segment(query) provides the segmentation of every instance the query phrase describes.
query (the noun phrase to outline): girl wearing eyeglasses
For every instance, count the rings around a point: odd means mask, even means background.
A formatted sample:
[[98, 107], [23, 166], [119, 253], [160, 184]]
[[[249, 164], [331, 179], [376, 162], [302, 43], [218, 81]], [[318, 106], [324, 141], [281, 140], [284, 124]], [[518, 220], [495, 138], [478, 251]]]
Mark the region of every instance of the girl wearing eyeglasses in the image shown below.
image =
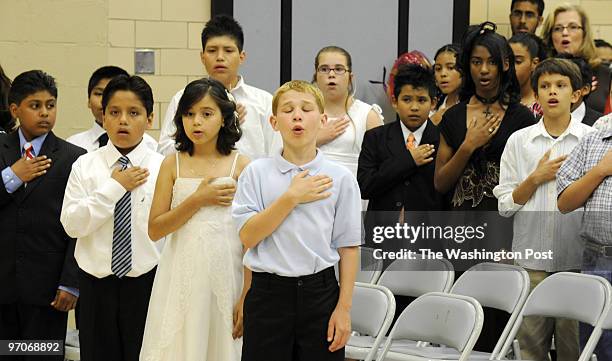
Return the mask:
[[352, 60], [350, 55], [345, 49], [335, 46], [327, 46], [318, 51], [315, 60], [315, 73], [312, 80], [321, 90], [324, 96], [325, 104], [324, 111], [328, 118], [327, 122], [320, 131], [317, 138], [317, 145], [328, 158], [345, 166], [356, 176], [358, 159], [365, 131], [384, 124], [380, 108], [376, 105], [370, 105], [354, 98], [354, 74], [352, 70]]
[[604, 113], [606, 101], [610, 93], [611, 79], [611, 73], [609, 68], [601, 64], [601, 60], [597, 56], [592, 36], [592, 32], [587, 14], [581, 6], [570, 4], [559, 6], [552, 12], [548, 16], [543, 26], [541, 38], [551, 48], [553, 55], [560, 53], [567, 53], [575, 56], [584, 58], [590, 65], [593, 71], [597, 85], [585, 101], [586, 105], [599, 112]]

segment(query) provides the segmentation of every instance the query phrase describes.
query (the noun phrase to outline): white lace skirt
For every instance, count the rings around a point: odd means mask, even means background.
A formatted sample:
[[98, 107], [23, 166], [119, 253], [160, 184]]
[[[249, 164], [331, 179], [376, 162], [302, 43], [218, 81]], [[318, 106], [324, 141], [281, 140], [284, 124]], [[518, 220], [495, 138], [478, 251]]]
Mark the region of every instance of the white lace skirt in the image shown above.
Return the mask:
[[233, 307], [238, 298], [242, 283], [240, 242], [231, 236], [237, 237], [229, 224], [217, 218], [212, 222], [202, 221], [202, 217], [195, 217], [174, 234], [163, 250], [154, 283], [148, 312], [140, 358], [141, 361], [176, 360], [195, 360], [236, 361], [240, 360], [241, 340], [233, 340], [231, 336]]

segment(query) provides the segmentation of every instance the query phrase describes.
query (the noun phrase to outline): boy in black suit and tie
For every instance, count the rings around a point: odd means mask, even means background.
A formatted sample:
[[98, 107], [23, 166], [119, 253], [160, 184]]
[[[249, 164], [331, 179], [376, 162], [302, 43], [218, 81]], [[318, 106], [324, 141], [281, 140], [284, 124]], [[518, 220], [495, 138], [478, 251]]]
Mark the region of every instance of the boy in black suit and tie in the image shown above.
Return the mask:
[[[443, 211], [443, 196], [434, 189], [435, 152], [439, 144], [439, 132], [436, 126], [428, 119], [430, 111], [434, 108], [436, 90], [435, 79], [432, 72], [418, 65], [406, 64], [398, 69], [393, 90], [392, 105], [398, 115], [400, 120], [369, 130], [365, 134], [359, 158], [357, 177], [363, 199], [369, 199], [368, 208], [364, 222], [366, 234], [365, 244], [378, 249], [385, 245], [372, 245], [374, 227], [392, 227], [409, 220], [408, 224], [417, 225], [423, 221], [427, 223], [428, 211]], [[397, 305], [395, 319], [413, 299], [405, 296], [396, 296]]]
[[[78, 269], [74, 257], [75, 241], [66, 234], [60, 222], [60, 214], [65, 187], [74, 161], [86, 151], [55, 136], [52, 131], [56, 118], [56, 106], [57, 90], [53, 77], [39, 70], [33, 70], [21, 74], [15, 78], [8, 97], [10, 114], [19, 122], [18, 131], [0, 138], [0, 163], [3, 185], [0, 189], [0, 228], [3, 234], [0, 238], [0, 283], [2, 287], [0, 294], [0, 339], [64, 340], [66, 332], [67, 311], [73, 308], [78, 297]], [[46, 356], [50, 360], [63, 360], [62, 355], [54, 357]], [[25, 360], [37, 356], [25, 356]]]
[[393, 211], [403, 213], [403, 211], [434, 211], [443, 209], [442, 197], [434, 188], [433, 182], [435, 151], [439, 143], [439, 133], [437, 128], [428, 118], [435, 104], [436, 89], [434, 75], [428, 70], [415, 64], [408, 64], [399, 68], [395, 80], [392, 104], [398, 115], [400, 120], [370, 130], [365, 133], [361, 152], [359, 157], [357, 177], [363, 199], [369, 199], [368, 211]]

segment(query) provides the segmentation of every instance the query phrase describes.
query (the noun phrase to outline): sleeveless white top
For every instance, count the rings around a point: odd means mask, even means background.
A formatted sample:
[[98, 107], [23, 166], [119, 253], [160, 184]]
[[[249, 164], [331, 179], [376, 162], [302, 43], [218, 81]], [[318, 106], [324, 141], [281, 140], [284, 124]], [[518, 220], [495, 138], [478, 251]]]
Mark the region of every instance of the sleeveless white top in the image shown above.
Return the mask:
[[[370, 105], [355, 98], [353, 102], [347, 113], [351, 119], [351, 123], [346, 129], [344, 133], [329, 143], [320, 146], [320, 148], [328, 159], [345, 166], [356, 176], [357, 170], [358, 159], [363, 139], [366, 130], [367, 116], [373, 108], [383, 120], [382, 111], [377, 104]], [[329, 118], [329, 121], [336, 121], [336, 119]]]

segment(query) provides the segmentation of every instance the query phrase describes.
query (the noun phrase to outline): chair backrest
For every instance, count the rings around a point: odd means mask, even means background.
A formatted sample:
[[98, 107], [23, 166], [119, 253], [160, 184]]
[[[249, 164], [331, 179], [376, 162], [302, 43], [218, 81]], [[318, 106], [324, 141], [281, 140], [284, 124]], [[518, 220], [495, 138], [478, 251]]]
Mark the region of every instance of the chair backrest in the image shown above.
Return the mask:
[[438, 292], [432, 292], [421, 296], [407, 306], [396, 322], [386, 342], [381, 355], [377, 360], [383, 360], [392, 343], [393, 339], [406, 339], [416, 341], [423, 341], [441, 344], [452, 347], [461, 352], [461, 360], [466, 360], [470, 354], [482, 328], [483, 318], [483, 311], [478, 301], [471, 297]]
[[501, 352], [505, 355], [522, 322], [523, 317], [533, 315], [558, 318], [566, 318], [590, 324], [594, 328], [580, 357], [579, 361], [586, 361], [590, 356], [600, 336], [603, 322], [610, 308], [612, 288], [607, 280], [598, 276], [568, 272], [559, 272], [548, 277], [535, 287], [529, 296], [515, 323], [509, 336], [507, 337]]
[[454, 278], [454, 270], [452, 265], [447, 259], [426, 259], [418, 258], [410, 260], [397, 260], [390, 264], [388, 268], [384, 271], [377, 283], [390, 289], [394, 295], [417, 297], [429, 292], [448, 292], [453, 284]]
[[360, 253], [359, 270], [356, 276], [356, 281], [360, 282], [367, 283], [375, 284], [379, 278], [382, 273], [383, 267], [383, 260], [375, 258], [373, 254], [374, 253], [374, 249], [366, 247], [360, 247]]
[[510, 314], [510, 318], [503, 330], [501, 335], [492, 352], [492, 357], [496, 357], [501, 350], [506, 339], [516, 321], [529, 293], [530, 287], [529, 275], [522, 267], [511, 265], [496, 263], [480, 263], [470, 268], [459, 277], [451, 289], [450, 293], [473, 297], [483, 306], [502, 310]]
[[366, 283], [356, 282], [353, 295], [351, 314], [352, 329], [363, 335], [368, 335], [374, 337], [378, 336], [380, 333], [385, 334], [390, 326], [395, 312], [395, 300], [391, 292], [385, 287]]

